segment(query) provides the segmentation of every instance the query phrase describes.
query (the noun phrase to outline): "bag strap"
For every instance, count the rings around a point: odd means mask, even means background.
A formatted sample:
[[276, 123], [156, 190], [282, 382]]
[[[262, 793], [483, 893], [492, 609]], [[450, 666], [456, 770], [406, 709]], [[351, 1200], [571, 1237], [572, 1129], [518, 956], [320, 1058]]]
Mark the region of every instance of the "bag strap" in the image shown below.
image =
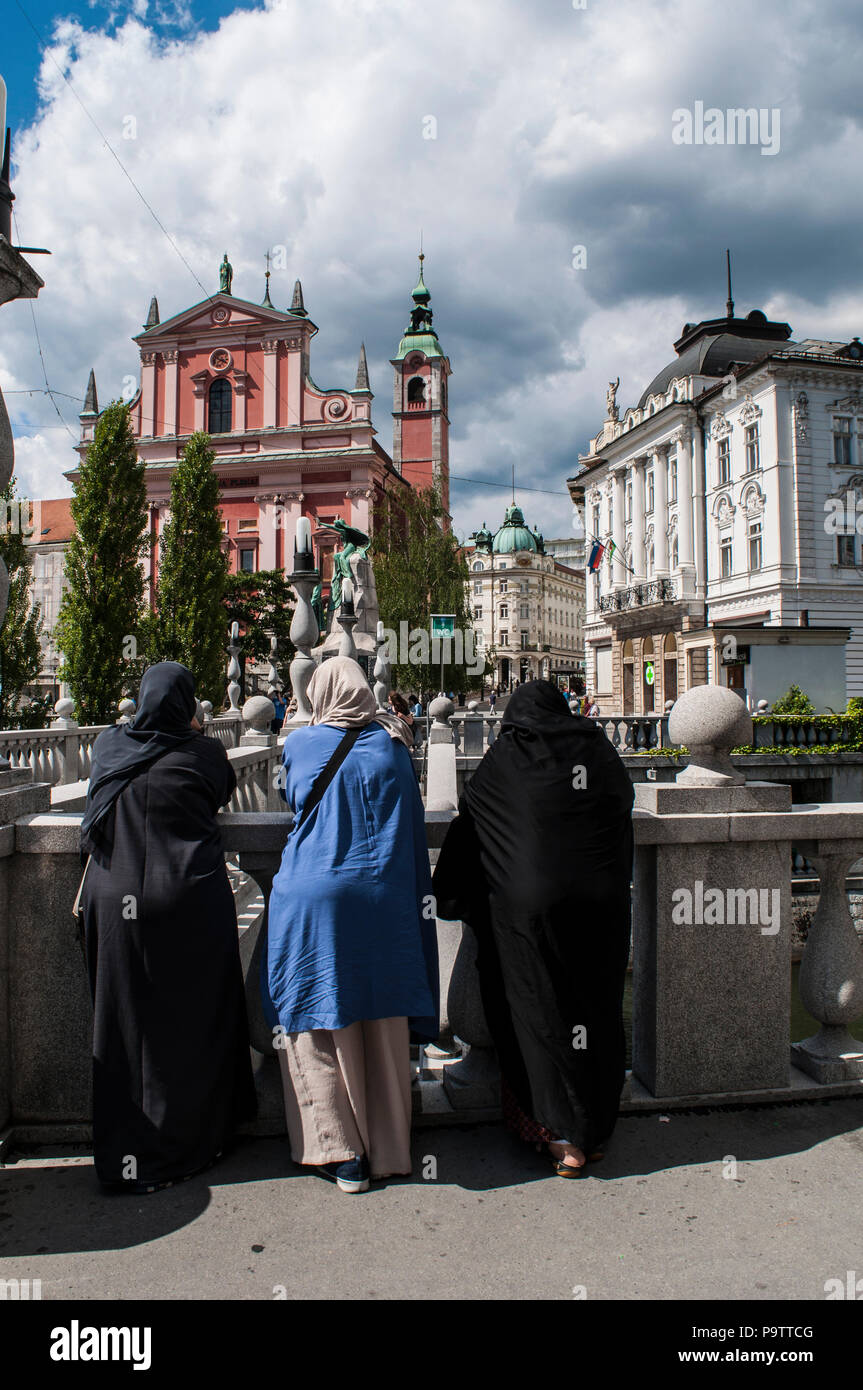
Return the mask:
[[[346, 730], [326, 764], [317, 777], [302, 810], [300, 819], [305, 820], [319, 803], [336, 774], [365, 726]], [[300, 822], [295, 821], [294, 829]]]

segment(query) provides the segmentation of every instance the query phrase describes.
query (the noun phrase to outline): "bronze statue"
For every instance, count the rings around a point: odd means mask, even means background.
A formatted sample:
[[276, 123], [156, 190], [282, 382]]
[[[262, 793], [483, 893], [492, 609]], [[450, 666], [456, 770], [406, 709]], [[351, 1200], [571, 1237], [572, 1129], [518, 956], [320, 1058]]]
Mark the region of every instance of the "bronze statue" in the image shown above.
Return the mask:
[[228, 260], [227, 252], [225, 252], [223, 261], [220, 266], [219, 270], [220, 286], [220, 291], [231, 295], [231, 289], [233, 274], [233, 269]]

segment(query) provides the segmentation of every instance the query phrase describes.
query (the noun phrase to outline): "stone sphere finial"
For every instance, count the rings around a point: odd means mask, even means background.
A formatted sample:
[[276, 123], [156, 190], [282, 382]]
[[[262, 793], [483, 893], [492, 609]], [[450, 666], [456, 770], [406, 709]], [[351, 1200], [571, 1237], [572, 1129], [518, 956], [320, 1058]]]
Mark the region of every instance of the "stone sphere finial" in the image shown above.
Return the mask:
[[686, 746], [690, 753], [690, 763], [676, 778], [677, 784], [693, 786], [722, 786], [745, 783], [745, 776], [730, 762], [729, 751], [737, 745], [751, 743], [753, 734], [752, 719], [741, 698], [731, 689], [714, 685], [705, 685], [693, 688], [677, 700], [669, 717], [668, 733], [670, 742]]
[[479, 702], [476, 700], [472, 700], [468, 702], [467, 708], [471, 714], [476, 714], [478, 710], [479, 706]]
[[765, 715], [769, 713], [770, 707], [769, 703], [766, 699], [762, 699], [757, 702], [757, 715]]
[[78, 726], [74, 718], [75, 703], [73, 699], [66, 697], [58, 700], [54, 705], [55, 719], [52, 723], [53, 728], [73, 728]]
[[132, 699], [128, 697], [120, 701], [118, 707], [119, 716], [118, 723], [127, 723], [131, 721], [135, 714], [136, 710], [136, 702]]
[[242, 708], [243, 721], [257, 733], [269, 733], [271, 724], [275, 717], [275, 708], [273, 702], [265, 696], [255, 695], [246, 700]]
[[455, 713], [455, 707], [454, 702], [444, 695], [439, 695], [429, 703], [428, 712], [435, 723], [441, 725], [447, 725], [449, 718]]
[[200, 702], [204, 715], [204, 719], [209, 722], [213, 716], [213, 707], [212, 702], [205, 700]]

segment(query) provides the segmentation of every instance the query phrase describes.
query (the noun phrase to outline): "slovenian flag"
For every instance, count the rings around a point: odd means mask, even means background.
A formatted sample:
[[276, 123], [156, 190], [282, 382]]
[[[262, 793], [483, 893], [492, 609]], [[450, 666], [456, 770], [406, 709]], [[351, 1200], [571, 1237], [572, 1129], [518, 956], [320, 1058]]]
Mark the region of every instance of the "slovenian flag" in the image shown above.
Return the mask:
[[605, 545], [597, 541], [594, 544], [588, 562], [588, 567], [592, 572], [598, 569], [605, 551]]

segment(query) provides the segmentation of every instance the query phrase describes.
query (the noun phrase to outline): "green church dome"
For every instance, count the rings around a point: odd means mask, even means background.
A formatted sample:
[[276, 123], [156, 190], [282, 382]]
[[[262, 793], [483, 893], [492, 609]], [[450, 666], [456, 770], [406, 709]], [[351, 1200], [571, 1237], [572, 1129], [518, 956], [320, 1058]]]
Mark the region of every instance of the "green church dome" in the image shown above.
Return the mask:
[[494, 536], [493, 551], [500, 554], [505, 554], [521, 551], [528, 551], [539, 553], [539, 546], [533, 532], [526, 526], [521, 508], [513, 504], [506, 511], [504, 523]]

